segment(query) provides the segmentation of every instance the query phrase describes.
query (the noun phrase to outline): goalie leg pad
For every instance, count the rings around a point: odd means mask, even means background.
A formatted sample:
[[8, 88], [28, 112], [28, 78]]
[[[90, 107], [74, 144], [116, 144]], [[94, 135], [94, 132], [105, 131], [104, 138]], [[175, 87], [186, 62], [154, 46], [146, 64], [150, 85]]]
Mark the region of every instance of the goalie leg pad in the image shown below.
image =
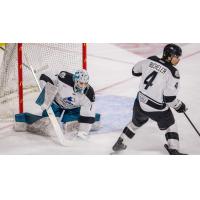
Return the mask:
[[26, 131], [37, 134], [42, 135], [47, 135], [52, 136], [54, 131], [52, 130], [54, 130], [52, 126], [48, 117], [45, 117], [36, 115], [29, 113], [21, 113], [15, 115], [15, 119], [14, 130], [18, 132], [26, 132]]
[[[64, 123], [64, 129], [65, 133], [67, 133], [73, 131], [77, 131], [79, 128], [79, 123], [76, 119], [76, 121], [72, 121]], [[100, 121], [96, 121], [92, 124], [91, 129], [91, 131], [98, 131], [101, 127], [101, 123]]]
[[23, 132], [27, 131], [27, 125], [30, 124], [31, 124], [44, 117], [36, 115], [35, 115], [28, 113], [19, 113], [21, 114], [16, 114], [15, 117], [14, 130], [18, 132]]
[[70, 121], [72, 122], [68, 122], [64, 123], [63, 127], [64, 131], [65, 135], [66, 134], [73, 131], [77, 131], [79, 129], [79, 125], [78, 121]]
[[99, 130], [100, 126], [100, 114], [97, 113], [95, 117], [95, 121], [96, 120], [93, 124], [87, 123], [81, 123], [78, 121], [79, 117], [79, 113], [74, 113], [74, 115], [66, 115], [62, 118], [66, 121], [63, 126], [65, 135], [70, 139], [75, 138], [73, 137], [77, 136], [82, 139], [86, 139], [88, 136], [90, 131], [95, 131]]
[[13, 129], [15, 130], [13, 131], [20, 132], [26, 132], [27, 130], [27, 123], [23, 122], [17, 122], [15, 121]]
[[46, 118], [43, 118], [31, 124], [28, 124], [27, 127], [27, 131], [35, 134], [46, 136], [54, 136], [55, 134], [54, 135], [54, 130], [50, 120], [47, 116]]

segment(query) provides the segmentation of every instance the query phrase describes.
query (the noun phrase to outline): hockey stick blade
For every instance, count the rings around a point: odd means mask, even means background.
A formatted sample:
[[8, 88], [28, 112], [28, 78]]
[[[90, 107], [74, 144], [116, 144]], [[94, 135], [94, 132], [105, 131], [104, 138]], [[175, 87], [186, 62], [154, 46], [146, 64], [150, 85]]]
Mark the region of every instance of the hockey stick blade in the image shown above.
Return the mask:
[[[59, 123], [58, 122], [52, 109], [52, 107], [50, 107], [50, 108], [46, 110], [50, 120], [54, 128], [56, 136], [57, 136], [59, 143], [63, 146], [68, 146], [69, 142], [65, 139], [64, 135]], [[26, 54], [25, 53], [25, 57], [27, 61], [27, 62], [32, 73], [35, 80], [40, 91], [42, 90], [40, 86], [39, 82], [37, 78], [33, 68], [30, 64]]]

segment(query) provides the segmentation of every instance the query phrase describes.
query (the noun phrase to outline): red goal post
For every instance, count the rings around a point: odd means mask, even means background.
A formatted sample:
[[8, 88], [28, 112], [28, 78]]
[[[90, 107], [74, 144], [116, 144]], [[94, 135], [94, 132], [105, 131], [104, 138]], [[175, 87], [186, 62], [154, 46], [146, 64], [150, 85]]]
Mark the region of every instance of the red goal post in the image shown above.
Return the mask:
[[[37, 88], [28, 66], [28, 63], [30, 63], [36, 72], [38, 79], [41, 73], [56, 74], [63, 70], [68, 71], [72, 73], [76, 70], [80, 68], [87, 69], [87, 43], [22, 43], [12, 44], [5, 44], [5, 50], [0, 72], [0, 88], [1, 92], [0, 95], [0, 119], [10, 117], [7, 111], [6, 112], [5, 117], [3, 111], [7, 106], [7, 110], [11, 109], [12, 115], [19, 112], [21, 113], [28, 110], [25, 107], [29, 108], [33, 106], [30, 104], [25, 106], [27, 94], [31, 94], [37, 90]], [[16, 103], [18, 97], [18, 107]], [[27, 59], [29, 60], [27, 63]]]

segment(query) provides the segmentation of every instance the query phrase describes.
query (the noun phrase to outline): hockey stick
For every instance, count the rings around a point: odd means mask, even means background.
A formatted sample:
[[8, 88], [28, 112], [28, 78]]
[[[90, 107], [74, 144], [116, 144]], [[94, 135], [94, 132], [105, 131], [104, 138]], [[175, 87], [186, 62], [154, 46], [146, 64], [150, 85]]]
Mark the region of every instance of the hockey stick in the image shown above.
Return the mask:
[[[52, 109], [52, 107], [51, 107], [47, 110], [46, 110], [48, 114], [50, 120], [54, 128], [55, 132], [56, 135], [60, 144], [64, 146], [68, 146], [69, 144], [69, 143], [64, 137], [63, 131], [62, 130]], [[29, 64], [26, 54], [25, 57], [29, 66], [30, 69], [33, 75], [38, 87], [41, 92], [42, 90], [41, 88], [38, 80], [32, 66]]]
[[192, 122], [188, 116], [185, 112], [183, 112], [185, 116], [188, 120], [192, 126], [199, 136], [200, 136], [200, 133], [199, 132]]

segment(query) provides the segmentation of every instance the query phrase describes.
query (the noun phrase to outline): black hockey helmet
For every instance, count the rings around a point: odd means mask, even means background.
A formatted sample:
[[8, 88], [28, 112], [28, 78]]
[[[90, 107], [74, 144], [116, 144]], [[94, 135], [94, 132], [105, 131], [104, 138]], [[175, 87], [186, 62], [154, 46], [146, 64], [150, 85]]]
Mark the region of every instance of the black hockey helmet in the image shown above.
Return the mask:
[[164, 47], [163, 54], [163, 58], [166, 59], [169, 57], [174, 56], [178, 56], [178, 57], [182, 55], [182, 50], [178, 45], [174, 44], [168, 44]]

